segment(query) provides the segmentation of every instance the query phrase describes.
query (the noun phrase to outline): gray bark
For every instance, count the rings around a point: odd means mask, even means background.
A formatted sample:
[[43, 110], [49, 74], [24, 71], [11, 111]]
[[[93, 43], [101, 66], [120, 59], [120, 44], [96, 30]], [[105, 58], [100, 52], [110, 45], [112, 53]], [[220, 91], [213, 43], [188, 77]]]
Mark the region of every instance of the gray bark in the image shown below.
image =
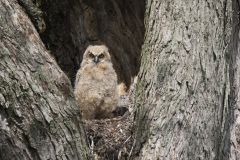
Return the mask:
[[[184, 1], [174, 0], [158, 1], [148, 0], [146, 5], [145, 22], [146, 31], [142, 54], [142, 59], [136, 93], [135, 106], [137, 110], [136, 116], [135, 133], [135, 153], [139, 156], [135, 159], [179, 159], [188, 160], [200, 159], [204, 160], [221, 159], [227, 159], [230, 157], [229, 150], [234, 148], [229, 139], [235, 137], [231, 131], [233, 120], [232, 113], [233, 108], [231, 96], [239, 96], [237, 87], [239, 87], [239, 73], [235, 72], [239, 62], [238, 53], [232, 56], [232, 32], [233, 28], [232, 21], [232, 6], [236, 5], [236, 2], [223, 0], [217, 1]], [[229, 54], [234, 61], [234, 65], [229, 59]], [[232, 71], [230, 67], [235, 67], [235, 71]], [[230, 80], [233, 75], [236, 80]], [[235, 41], [239, 38], [235, 36]], [[240, 105], [235, 103], [235, 107]]]
[[240, 65], [239, 67], [240, 61], [240, 32], [239, 17], [240, 5], [239, 0], [234, 0], [233, 3], [233, 23], [232, 38], [231, 49], [228, 56], [229, 57], [230, 71], [230, 101], [229, 99], [231, 108], [230, 107], [229, 116], [228, 120], [230, 121], [229, 124], [226, 129], [229, 130], [230, 134], [226, 134], [225, 138], [225, 142], [230, 142], [229, 145], [224, 144], [229, 154], [229, 159], [233, 160], [237, 160], [240, 159], [240, 122], [239, 118], [240, 114], [239, 109], [240, 111], [240, 94], [239, 90], [240, 86]]
[[85, 135], [79, 115], [79, 108], [75, 102], [71, 87], [70, 82], [64, 73], [60, 69], [53, 58], [49, 54], [41, 40], [37, 32], [29, 19], [18, 4], [17, 0], [1, 0], [0, 3], [0, 136], [0, 159], [7, 160], [21, 160], [72, 159], [88, 159], [89, 155]]
[[[135, 106], [136, 108], [134, 153], [131, 158], [146, 160], [165, 159], [224, 159], [240, 160], [239, 90], [239, 39], [239, 4], [237, 0], [229, 1], [225, 0], [215, 1], [186, 1], [173, 0], [159, 1], [147, 0], [145, 16], [146, 33], [142, 53], [142, 60], [136, 92]], [[30, 21], [16, 1], [0, 0], [0, 7], [0, 159], [87, 159], [89, 155], [84, 132], [79, 117], [79, 110], [74, 100], [69, 80], [49, 55], [40, 38]], [[131, 79], [138, 71], [138, 55], [143, 37], [142, 15], [144, 8], [143, 1], [107, 1], [46, 1], [38, 0], [33, 2], [40, 3], [39, 8], [30, 1], [18, 0], [38, 30], [45, 44], [52, 52], [60, 66], [72, 80], [80, 63], [82, 54], [87, 45], [93, 43], [105, 42], [112, 50], [114, 64], [119, 76], [119, 81], [124, 81], [129, 84]]]

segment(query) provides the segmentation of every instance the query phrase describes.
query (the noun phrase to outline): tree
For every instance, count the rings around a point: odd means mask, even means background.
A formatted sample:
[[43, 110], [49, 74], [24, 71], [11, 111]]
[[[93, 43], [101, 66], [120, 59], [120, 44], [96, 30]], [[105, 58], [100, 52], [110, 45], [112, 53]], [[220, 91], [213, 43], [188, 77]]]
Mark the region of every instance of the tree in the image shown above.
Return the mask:
[[[1, 76], [1, 108], [0, 112], [1, 116], [1, 132], [3, 132], [1, 139], [0, 158], [3, 159], [67, 159], [85, 159], [89, 156], [84, 133], [79, 117], [79, 111], [73, 98], [71, 86], [68, 77], [73, 83], [75, 73], [79, 66], [82, 54], [85, 48], [89, 43], [104, 42], [113, 50], [113, 58], [115, 67], [119, 75], [119, 82], [124, 81], [129, 85], [131, 80], [131, 76], [136, 75], [139, 68], [138, 56], [143, 38], [144, 29], [142, 20], [143, 16], [144, 3], [134, 0], [129, 3], [126, 1], [117, 2], [113, 1], [97, 1], [92, 2], [81, 0], [64, 0], [60, 1], [30, 0], [1, 0], [0, 15], [1, 54]], [[60, 70], [54, 60], [49, 55], [50, 51], [65, 74]], [[132, 6], [139, 6], [137, 10], [132, 10]]]
[[144, 45], [142, 51], [142, 59], [138, 82], [136, 90], [136, 101], [135, 105], [137, 109], [135, 129], [135, 151], [139, 159], [230, 159], [239, 159], [239, 124], [238, 120], [239, 110], [239, 8], [239, 2], [235, 0], [231, 1], [180, 1], [176, 0], [172, 1], [154, 1], [148, 0], [146, 5], [145, 24], [146, 29]]
[[[132, 158], [139, 159], [239, 159], [239, 147], [240, 127], [238, 118], [239, 114], [239, 53], [239, 0], [225, 1], [186, 1], [170, 0], [160, 1], [146, 0], [146, 8], [144, 9], [144, 1], [132, 0], [126, 1], [106, 1], [64, 0], [60, 1], [30, 0], [0, 0], [0, 7], [0, 135], [0, 159], [86, 159], [90, 157], [84, 132], [79, 116], [79, 110], [73, 97], [70, 81], [58, 66], [65, 72], [73, 82], [75, 73], [78, 68], [84, 48], [87, 44], [102, 41], [106, 42], [113, 52], [114, 63], [119, 76], [119, 81], [124, 81], [129, 84], [132, 77], [136, 75], [140, 66], [138, 82], [135, 91], [135, 106], [136, 110], [134, 132], [134, 145]], [[143, 40], [143, 15], [145, 11], [145, 37], [141, 57], [141, 66], [138, 62], [140, 47]], [[51, 51], [58, 65], [50, 55], [45, 46]]]
[[41, 40], [36, 30], [29, 19], [15, 0], [1, 0], [0, 5], [0, 94], [0, 159], [8, 160], [47, 159], [89, 159], [89, 150], [87, 145], [84, 131], [79, 116], [79, 108], [74, 99], [71, 87], [70, 82], [64, 73], [60, 69], [53, 58], [49, 54]]

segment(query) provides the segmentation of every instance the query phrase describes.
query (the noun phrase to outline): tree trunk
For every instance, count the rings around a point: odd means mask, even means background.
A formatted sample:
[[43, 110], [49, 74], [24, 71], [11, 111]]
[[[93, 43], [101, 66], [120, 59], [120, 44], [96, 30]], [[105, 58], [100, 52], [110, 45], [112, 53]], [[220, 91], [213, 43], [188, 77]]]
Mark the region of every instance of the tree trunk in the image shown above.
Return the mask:
[[239, 160], [240, 158], [240, 122], [239, 118], [240, 112], [240, 94], [239, 90], [240, 86], [240, 55], [240, 32], [239, 17], [240, 5], [239, 0], [233, 0], [233, 21], [232, 28], [233, 26], [232, 35], [232, 41], [230, 47], [230, 51], [228, 57], [229, 57], [230, 71], [230, 100], [229, 119], [228, 117], [229, 124], [226, 129], [229, 130], [230, 134], [226, 134], [225, 139], [226, 142], [230, 142], [229, 145], [225, 144], [228, 152], [228, 156], [230, 160]]
[[0, 136], [0, 159], [9, 160], [21, 160], [71, 159], [88, 159], [89, 155], [88, 147], [86, 142], [85, 135], [79, 115], [79, 109], [74, 99], [71, 87], [70, 82], [63, 72], [59, 68], [53, 58], [49, 55], [33, 25], [21, 8], [16, 0], [1, 0], [0, 3]]
[[[45, 44], [52, 52], [60, 66], [74, 82], [75, 73], [79, 66], [82, 54], [87, 45], [97, 42], [105, 42], [113, 52], [113, 61], [119, 77], [119, 81], [124, 81], [129, 85], [131, 78], [138, 73], [138, 54], [143, 38], [142, 15], [144, 11], [144, 3], [136, 0], [126, 1], [100, 1], [70, 0], [56, 1], [35, 0], [0, 0], [0, 136], [0, 159], [8, 160], [43, 159], [89, 159], [89, 151], [79, 115], [79, 110], [72, 93], [70, 82], [47, 51], [38, 35], [37, 30], [40, 34]], [[239, 43], [239, 4], [238, 0], [229, 1], [225, 0], [217, 1], [184, 1], [172, 0], [160, 1], [146, 0], [145, 23], [146, 30], [144, 44], [142, 50], [141, 65], [135, 98], [136, 115], [134, 133], [135, 137], [134, 148], [136, 159], [150, 160], [165, 159], [221, 159], [240, 159], [239, 91], [239, 56], [240, 52]], [[35, 25], [37, 31], [23, 11], [22, 6]]]
[[[180, 1], [176, 0], [156, 1], [148, 0], [146, 5], [145, 26], [146, 28], [145, 39], [142, 52], [142, 59], [136, 93], [135, 107], [137, 108], [135, 130], [135, 152], [139, 157], [135, 159], [179, 159], [188, 160], [201, 159], [205, 160], [220, 159], [229, 159], [229, 154], [231, 133], [233, 106], [239, 108], [237, 102], [233, 105], [233, 101], [238, 99], [239, 76], [239, 72], [235, 72], [239, 62], [236, 46], [239, 42], [239, 38], [235, 36], [235, 49], [233, 50], [231, 45], [233, 25], [232, 24], [232, 6], [236, 5], [236, 2], [223, 0], [219, 1]], [[233, 61], [228, 59], [230, 54]]]

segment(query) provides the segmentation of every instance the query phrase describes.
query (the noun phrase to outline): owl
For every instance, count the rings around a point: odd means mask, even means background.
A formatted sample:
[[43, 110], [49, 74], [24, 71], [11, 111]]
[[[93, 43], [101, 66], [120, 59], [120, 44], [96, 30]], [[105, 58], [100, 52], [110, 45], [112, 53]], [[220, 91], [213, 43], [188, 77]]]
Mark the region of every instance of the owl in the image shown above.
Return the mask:
[[83, 119], [96, 119], [113, 118], [113, 112], [116, 108], [118, 99], [117, 90], [117, 76], [112, 64], [111, 59], [108, 48], [104, 45], [89, 45], [84, 53], [82, 62], [80, 68], [77, 73], [75, 83], [74, 94], [77, 101], [80, 107]]

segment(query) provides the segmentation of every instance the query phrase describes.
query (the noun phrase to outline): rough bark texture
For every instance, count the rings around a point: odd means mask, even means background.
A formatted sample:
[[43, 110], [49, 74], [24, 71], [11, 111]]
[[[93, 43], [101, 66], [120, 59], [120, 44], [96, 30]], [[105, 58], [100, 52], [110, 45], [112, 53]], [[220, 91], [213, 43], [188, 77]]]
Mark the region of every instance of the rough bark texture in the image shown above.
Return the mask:
[[[143, 38], [144, 28], [143, 23], [144, 1], [134, 0], [103, 0], [90, 1], [86, 0], [48, 0], [0, 0], [0, 7], [0, 136], [0, 159], [88, 159], [88, 150], [83, 129], [79, 119], [79, 110], [74, 100], [69, 80], [59, 68], [54, 60], [48, 54], [36, 31], [25, 13], [30, 17], [45, 44], [66, 74], [74, 81], [76, 71], [81, 63], [82, 55], [88, 44], [104, 43], [111, 49], [113, 61], [119, 77], [119, 81], [124, 81], [129, 85], [132, 77], [137, 74], [139, 67], [139, 54]], [[163, 1], [147, 0], [145, 15], [146, 36], [143, 47], [141, 67], [136, 92], [135, 106], [137, 110], [136, 115], [134, 151], [136, 159], [150, 160], [161, 159], [203, 159], [236, 160], [240, 159], [240, 151], [239, 88], [240, 40], [239, 21], [239, 0], [229, 1], [225, 0], [215, 1], [191, 1], [167, 0]], [[17, 2], [24, 8], [25, 14], [17, 3]]]
[[228, 118], [230, 125], [225, 129], [229, 130], [230, 135], [226, 134], [225, 142], [231, 142], [227, 145], [225, 145], [226, 150], [231, 153], [230, 154], [229, 159], [232, 160], [239, 160], [240, 158], [240, 118], [240, 94], [239, 90], [240, 86], [240, 55], [240, 30], [239, 17], [240, 5], [239, 0], [233, 0], [233, 15], [234, 13], [233, 20], [232, 41], [228, 57], [229, 57], [230, 71], [230, 87], [231, 91], [230, 95], [230, 99], [229, 103], [231, 107], [229, 111], [229, 118]]
[[72, 82], [74, 81], [76, 72], [79, 68], [84, 51], [89, 44], [104, 43], [110, 48], [113, 63], [118, 75], [119, 82], [123, 81], [129, 86], [132, 77], [138, 73], [139, 67], [139, 58], [144, 32], [143, 18], [145, 5], [143, 0], [139, 1], [140, 0], [96, 0], [92, 1], [86, 0], [67, 0], [57, 1], [59, 0], [46, 1], [42, 0], [40, 7], [46, 14], [44, 18], [46, 22], [46, 31], [41, 36], [44, 42], [51, 51], [60, 66], [67, 75], [71, 78]]
[[230, 113], [228, 104], [230, 91], [229, 70], [229, 66], [226, 54], [227, 54], [231, 37], [232, 2], [224, 0], [216, 1], [189, 1], [167, 0], [163, 1], [147, 0], [145, 20], [146, 33], [142, 53], [142, 59], [137, 88], [136, 103], [137, 110], [135, 132], [136, 140], [135, 144], [136, 154], [140, 155], [137, 159], [174, 159], [193, 160], [198, 159], [207, 160], [218, 159], [226, 159], [227, 149], [225, 144], [229, 144], [229, 140], [226, 135], [230, 135], [228, 127]]
[[85, 136], [79, 117], [79, 109], [74, 99], [71, 87], [70, 82], [64, 73], [60, 69], [52, 57], [50, 57], [33, 25], [21, 8], [16, 0], [1, 0], [0, 3], [0, 136], [0, 159], [7, 160], [22, 160], [72, 159], [88, 159], [88, 148], [86, 143]]

